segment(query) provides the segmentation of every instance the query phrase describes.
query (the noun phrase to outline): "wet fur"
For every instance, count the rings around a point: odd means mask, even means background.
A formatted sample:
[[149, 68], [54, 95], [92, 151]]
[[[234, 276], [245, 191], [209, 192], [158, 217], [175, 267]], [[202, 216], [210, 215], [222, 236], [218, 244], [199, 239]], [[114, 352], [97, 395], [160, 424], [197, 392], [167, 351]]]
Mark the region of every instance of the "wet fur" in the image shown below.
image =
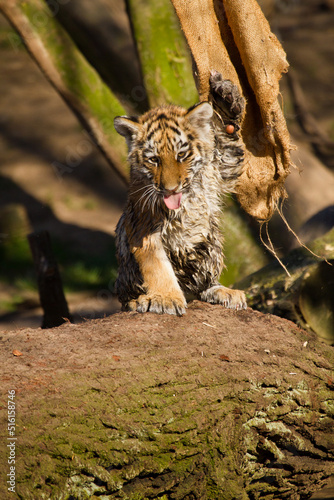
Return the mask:
[[[149, 111], [139, 118], [117, 117], [115, 121], [115, 129], [125, 137], [128, 145], [131, 176], [127, 204], [116, 230], [117, 255], [119, 264], [119, 271], [115, 289], [124, 310], [183, 315], [186, 309], [186, 296], [190, 295], [199, 299], [237, 309], [246, 308], [245, 293], [221, 286], [218, 281], [223, 268], [223, 242], [219, 227], [221, 219], [221, 193], [233, 190], [241, 172], [243, 156], [242, 144], [238, 135], [239, 124], [243, 116], [244, 103], [236, 87], [230, 82], [222, 79], [219, 73], [213, 72], [211, 78], [212, 104], [202, 103], [188, 110], [177, 106], [164, 106]], [[172, 210], [167, 208], [164, 197], [181, 192], [182, 196], [180, 208]], [[225, 125], [231, 122], [236, 128], [232, 135], [225, 132]]]

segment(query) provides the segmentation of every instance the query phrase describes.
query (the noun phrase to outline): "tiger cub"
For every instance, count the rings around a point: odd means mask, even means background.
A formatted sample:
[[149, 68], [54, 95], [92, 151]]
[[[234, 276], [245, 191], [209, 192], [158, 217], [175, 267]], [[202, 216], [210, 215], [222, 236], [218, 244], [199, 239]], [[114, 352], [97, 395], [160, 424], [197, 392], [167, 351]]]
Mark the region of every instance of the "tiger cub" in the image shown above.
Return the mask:
[[[234, 309], [243, 309], [247, 307], [244, 292], [227, 288], [221, 285], [218, 280], [223, 268], [222, 236], [219, 229], [221, 214], [221, 194], [225, 191], [232, 191], [241, 172], [243, 153], [241, 142], [237, 133], [244, 109], [244, 99], [239, 95], [238, 88], [215, 71], [210, 78], [213, 107], [208, 101], [197, 104], [188, 110], [172, 105], [155, 108], [138, 118], [126, 117], [116, 117], [114, 122], [117, 132], [125, 137], [128, 146], [131, 171], [127, 204], [116, 228], [116, 241], [119, 272], [114, 288], [124, 310], [182, 315], [186, 312], [186, 296], [192, 296], [204, 301]], [[225, 133], [227, 123], [233, 124], [233, 133]]]

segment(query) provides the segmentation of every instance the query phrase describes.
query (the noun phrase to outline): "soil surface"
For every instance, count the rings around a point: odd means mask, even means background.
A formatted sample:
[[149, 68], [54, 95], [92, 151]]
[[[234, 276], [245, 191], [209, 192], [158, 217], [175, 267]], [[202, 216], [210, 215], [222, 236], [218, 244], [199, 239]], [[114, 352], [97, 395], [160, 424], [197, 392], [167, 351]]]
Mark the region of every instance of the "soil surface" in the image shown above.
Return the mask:
[[[317, 340], [311, 334], [297, 328], [295, 324], [272, 315], [266, 315], [249, 309], [238, 312], [197, 301], [190, 303], [186, 315], [180, 318], [176, 316], [135, 313], [117, 313], [108, 318], [95, 320], [78, 325], [68, 323], [54, 329], [24, 329], [2, 332], [0, 353], [2, 404], [2, 409], [9, 390], [15, 390], [18, 418], [16, 432], [18, 439], [18, 455], [20, 435], [24, 444], [24, 415], [32, 411], [38, 401], [49, 401], [50, 409], [57, 408], [57, 402], [73, 390], [79, 379], [97, 391], [104, 391], [111, 373], [124, 375], [118, 383], [119, 391], [126, 391], [127, 380], [133, 377], [152, 377], [152, 383], [161, 385], [175, 379], [183, 380], [189, 364], [198, 366], [198, 377], [209, 381], [211, 368], [219, 365], [226, 374], [237, 375], [237, 379], [258, 380], [259, 376], [265, 380], [289, 380], [293, 386], [299, 383], [307, 372], [314, 377], [322, 377], [331, 374], [331, 367], [324, 357], [317, 354]], [[151, 375], [145, 370], [145, 360], [166, 359], [166, 353], [171, 365]], [[79, 413], [85, 410], [82, 402], [72, 410]], [[321, 496], [313, 497], [325, 499], [334, 498], [324, 491]], [[299, 354], [303, 349], [306, 355], [301, 359]], [[0, 421], [4, 423], [3, 413]]]
[[[200, 354], [204, 358], [215, 356], [228, 363], [245, 363], [247, 372], [253, 364], [266, 366], [268, 360], [284, 369], [297, 355], [305, 342], [305, 349], [312, 349], [317, 341], [314, 335], [300, 329], [294, 323], [270, 314], [263, 314], [248, 308], [242, 311], [228, 310], [221, 306], [195, 301], [189, 303], [186, 314], [181, 317], [166, 314], [160, 315], [152, 313], [123, 312], [117, 313], [107, 318], [91, 320], [81, 324], [66, 323], [58, 327], [44, 330], [40, 328], [3, 331], [0, 336], [2, 347], [0, 352], [1, 378], [2, 391], [11, 388], [24, 392], [27, 386], [37, 388], [49, 383], [52, 388], [54, 374], [62, 370], [86, 372], [88, 378], [91, 367], [99, 362], [100, 358], [105, 356], [116, 362], [132, 359], [148, 350], [166, 348], [170, 347], [172, 353], [174, 343], [179, 344], [177, 356], [181, 358]], [[298, 338], [286, 340], [286, 335], [292, 331], [302, 336], [302, 341]]]

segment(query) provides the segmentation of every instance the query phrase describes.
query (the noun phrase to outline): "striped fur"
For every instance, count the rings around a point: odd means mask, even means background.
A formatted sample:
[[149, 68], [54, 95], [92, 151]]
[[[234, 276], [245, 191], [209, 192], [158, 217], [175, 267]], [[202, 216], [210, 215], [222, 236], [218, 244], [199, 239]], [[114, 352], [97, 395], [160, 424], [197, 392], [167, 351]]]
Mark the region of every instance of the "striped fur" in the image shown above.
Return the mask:
[[127, 205], [116, 229], [119, 272], [115, 287], [123, 309], [183, 315], [186, 308], [186, 297], [190, 296], [213, 303], [219, 303], [231, 308], [240, 309], [246, 307], [245, 297], [242, 291], [228, 289], [217, 283], [223, 267], [223, 255], [222, 238], [219, 228], [221, 217], [221, 192], [233, 190], [241, 171], [243, 153], [237, 133], [229, 137], [221, 127], [221, 117], [213, 117], [212, 105], [205, 102], [187, 110], [177, 106], [165, 106], [153, 109], [138, 118], [119, 117], [115, 119], [115, 129], [125, 137], [128, 145], [131, 176]]

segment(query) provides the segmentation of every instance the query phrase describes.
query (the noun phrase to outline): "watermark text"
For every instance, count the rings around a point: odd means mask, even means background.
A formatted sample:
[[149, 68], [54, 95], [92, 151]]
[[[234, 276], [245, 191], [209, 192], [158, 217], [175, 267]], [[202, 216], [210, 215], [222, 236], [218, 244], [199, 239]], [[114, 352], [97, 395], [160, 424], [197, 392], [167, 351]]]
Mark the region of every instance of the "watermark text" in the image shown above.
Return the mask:
[[9, 390], [8, 393], [7, 405], [8, 417], [8, 423], [7, 427], [8, 433], [7, 442], [8, 458], [8, 462], [7, 485], [8, 491], [15, 493], [16, 481], [16, 439], [17, 441], [16, 432], [16, 403], [15, 398], [16, 394], [15, 390]]

